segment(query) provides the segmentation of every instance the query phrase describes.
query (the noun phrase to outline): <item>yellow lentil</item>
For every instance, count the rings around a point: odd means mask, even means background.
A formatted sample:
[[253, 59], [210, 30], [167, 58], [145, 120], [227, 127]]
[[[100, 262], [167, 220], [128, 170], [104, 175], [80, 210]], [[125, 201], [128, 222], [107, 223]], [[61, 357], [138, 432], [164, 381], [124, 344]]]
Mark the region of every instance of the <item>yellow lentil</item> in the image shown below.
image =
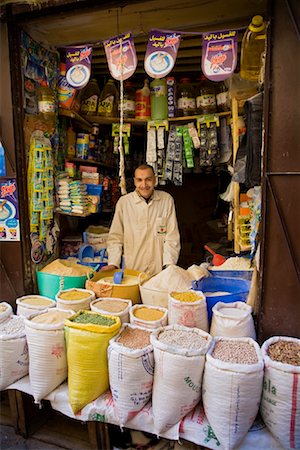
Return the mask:
[[75, 289], [70, 291], [62, 292], [59, 296], [59, 298], [65, 300], [83, 300], [91, 296], [91, 293], [89, 292], [80, 291]]
[[194, 292], [190, 292], [186, 291], [188, 292], [175, 292], [171, 293], [171, 296], [177, 300], [183, 302], [195, 302], [200, 300], [202, 298]]
[[161, 319], [164, 315], [164, 311], [163, 311], [156, 309], [144, 307], [140, 307], [142, 308], [136, 308], [133, 312], [134, 316], [142, 320], [151, 321], [155, 321]]

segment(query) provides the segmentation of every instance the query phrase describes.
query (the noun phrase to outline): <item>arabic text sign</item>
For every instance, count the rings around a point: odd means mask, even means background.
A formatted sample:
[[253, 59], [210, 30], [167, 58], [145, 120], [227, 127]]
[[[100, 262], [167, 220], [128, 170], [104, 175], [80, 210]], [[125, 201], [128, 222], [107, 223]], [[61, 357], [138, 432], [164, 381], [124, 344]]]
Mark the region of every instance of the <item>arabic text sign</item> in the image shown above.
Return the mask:
[[202, 71], [207, 78], [216, 82], [224, 80], [230, 77], [233, 73], [236, 67], [237, 61], [237, 38], [238, 32], [234, 29], [229, 31], [220, 31], [203, 33], [202, 56]]
[[135, 48], [132, 36], [130, 32], [119, 36], [104, 41], [104, 46], [107, 60], [110, 72], [113, 78], [117, 80], [125, 80], [132, 76], [136, 69], [137, 65], [137, 60]]
[[148, 42], [144, 65], [146, 73], [153, 78], [162, 78], [169, 74], [173, 68], [175, 63], [180, 42], [181, 34], [173, 31], [167, 32], [156, 30], [151, 30]]

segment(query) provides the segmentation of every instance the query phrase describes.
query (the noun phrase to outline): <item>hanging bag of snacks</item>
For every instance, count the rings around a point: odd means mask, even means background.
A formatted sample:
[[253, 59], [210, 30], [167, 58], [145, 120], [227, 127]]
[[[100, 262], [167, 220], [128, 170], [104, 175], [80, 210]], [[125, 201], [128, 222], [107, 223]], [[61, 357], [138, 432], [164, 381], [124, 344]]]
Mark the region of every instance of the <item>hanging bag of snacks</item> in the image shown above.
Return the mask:
[[34, 399], [36, 403], [40, 403], [43, 398], [63, 382], [67, 377], [67, 366], [66, 351], [64, 335], [64, 321], [75, 313], [71, 310], [62, 310], [55, 308], [49, 308], [37, 313], [33, 314], [25, 319], [25, 327], [28, 346], [29, 360], [29, 377]]
[[173, 292], [168, 295], [168, 315], [169, 325], [176, 324], [189, 327], [196, 327], [208, 332], [208, 321], [206, 301], [204, 294], [200, 291], [193, 291], [180, 292]]
[[159, 435], [167, 429], [178, 422], [195, 407], [201, 397], [202, 376], [205, 362], [205, 355], [211, 343], [212, 339], [209, 334], [199, 329], [193, 328], [193, 329], [177, 325], [172, 325], [155, 330], [149, 338], [153, 346], [155, 366], [152, 402], [155, 434]]
[[146, 404], [151, 399], [154, 370], [154, 365], [153, 348], [150, 342], [150, 337], [151, 331], [143, 328], [128, 324], [124, 324], [118, 336], [111, 340], [108, 350], [108, 360], [110, 387], [114, 403], [115, 410], [120, 426], [124, 426], [128, 420], [132, 419]]
[[26, 341], [24, 321], [22, 317], [12, 316], [0, 323], [0, 390], [4, 390], [8, 386], [28, 374], [28, 367], [29, 363], [28, 358], [28, 350]]
[[261, 413], [264, 421], [267, 427], [271, 432], [280, 442], [285, 449], [293, 449], [300, 448], [300, 339], [282, 336], [276, 336], [270, 338], [263, 343], [262, 348], [262, 355], [264, 360], [265, 366], [262, 401], [261, 402]]
[[67, 348], [68, 376], [69, 400], [74, 414], [78, 413], [82, 408], [95, 399], [108, 389], [109, 385], [107, 351], [109, 340], [117, 334], [120, 328], [121, 324], [120, 318], [115, 316], [101, 314], [91, 311], [82, 310], [65, 322], [65, 333]]
[[206, 416], [217, 438], [224, 449], [230, 450], [237, 447], [242, 441], [251, 427], [258, 412], [262, 389], [264, 367], [260, 349], [257, 343], [251, 338], [217, 338], [207, 354], [203, 379], [203, 404]]

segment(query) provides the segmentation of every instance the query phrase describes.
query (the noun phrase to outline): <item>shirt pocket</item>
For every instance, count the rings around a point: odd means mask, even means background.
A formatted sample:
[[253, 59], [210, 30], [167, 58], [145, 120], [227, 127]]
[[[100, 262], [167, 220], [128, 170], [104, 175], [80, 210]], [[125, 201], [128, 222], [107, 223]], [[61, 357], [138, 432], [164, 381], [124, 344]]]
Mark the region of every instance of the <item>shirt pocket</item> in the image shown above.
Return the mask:
[[155, 236], [160, 237], [162, 236], [163, 237], [166, 235], [167, 231], [167, 218], [164, 216], [158, 216], [156, 219], [155, 223], [155, 227], [154, 232]]

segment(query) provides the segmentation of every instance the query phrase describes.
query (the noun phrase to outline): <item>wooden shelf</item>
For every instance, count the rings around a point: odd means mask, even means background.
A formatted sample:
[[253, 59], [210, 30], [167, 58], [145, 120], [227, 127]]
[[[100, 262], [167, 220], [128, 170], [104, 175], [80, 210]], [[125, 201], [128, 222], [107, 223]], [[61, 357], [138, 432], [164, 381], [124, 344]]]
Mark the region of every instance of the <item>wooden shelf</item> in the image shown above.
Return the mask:
[[[87, 217], [94, 213], [91, 213], [80, 214], [78, 213], [66, 212], [58, 209], [57, 210], [56, 208], [55, 213], [62, 215], [78, 217]], [[96, 212], [95, 214], [97, 214]]]
[[88, 159], [74, 158], [66, 158], [66, 161], [71, 162], [78, 164], [87, 165], [94, 165], [105, 168], [113, 170], [117, 170], [117, 166], [115, 166], [107, 164], [92, 160]]
[[[91, 124], [93, 123], [102, 124], [109, 124], [118, 123], [120, 122], [120, 118], [116, 117], [117, 118], [112, 118], [97, 116], [88, 116], [88, 119]], [[124, 118], [124, 123], [129, 123], [133, 125], [146, 126], [147, 124], [147, 120], [135, 118]]]
[[89, 132], [91, 131], [91, 123], [84, 118], [80, 115], [74, 111], [65, 109], [63, 108], [59, 108], [59, 115], [61, 116], [70, 118], [77, 122], [83, 128]]

